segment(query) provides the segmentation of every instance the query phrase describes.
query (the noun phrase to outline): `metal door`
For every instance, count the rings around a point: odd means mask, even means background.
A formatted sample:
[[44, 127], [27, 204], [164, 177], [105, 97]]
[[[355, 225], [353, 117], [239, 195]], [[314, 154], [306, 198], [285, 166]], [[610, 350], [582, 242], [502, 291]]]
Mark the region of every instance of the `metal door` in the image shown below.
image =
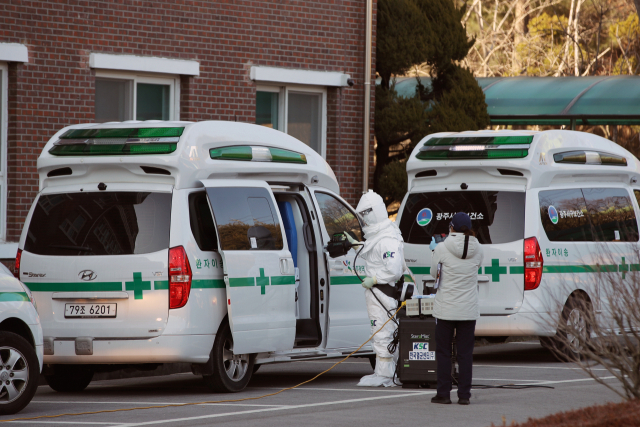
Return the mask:
[[224, 279], [226, 288], [229, 320], [234, 340], [234, 353], [239, 354], [286, 350], [293, 349], [296, 324], [295, 309], [295, 279], [294, 266], [281, 225], [281, 220], [274, 197], [267, 183], [263, 181], [245, 180], [203, 180], [217, 229], [219, 246], [223, 262]]

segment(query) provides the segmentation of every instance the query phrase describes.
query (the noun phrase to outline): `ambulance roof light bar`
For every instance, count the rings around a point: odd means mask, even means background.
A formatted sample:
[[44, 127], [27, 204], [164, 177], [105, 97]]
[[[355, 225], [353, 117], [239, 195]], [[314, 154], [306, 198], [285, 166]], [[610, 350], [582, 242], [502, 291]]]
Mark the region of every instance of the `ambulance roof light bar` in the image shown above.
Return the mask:
[[185, 127], [161, 127], [157, 128], [113, 128], [91, 129], [73, 129], [66, 132], [55, 143], [48, 153], [58, 156], [122, 155], [167, 154], [175, 151]]
[[522, 158], [527, 156], [533, 136], [504, 136], [500, 137], [486, 136], [463, 136], [459, 137], [438, 137], [429, 139], [420, 149], [416, 157], [421, 160], [477, 159], [489, 159]]
[[556, 163], [578, 164], [595, 165], [620, 166], [627, 166], [627, 159], [622, 156], [601, 152], [589, 151], [569, 151], [567, 152], [557, 153], [553, 156]]
[[264, 162], [287, 163], [292, 163], [307, 164], [306, 155], [288, 150], [278, 148], [258, 146], [230, 146], [228, 147], [214, 148], [210, 150], [210, 158], [214, 160], [224, 160], [243, 161]]

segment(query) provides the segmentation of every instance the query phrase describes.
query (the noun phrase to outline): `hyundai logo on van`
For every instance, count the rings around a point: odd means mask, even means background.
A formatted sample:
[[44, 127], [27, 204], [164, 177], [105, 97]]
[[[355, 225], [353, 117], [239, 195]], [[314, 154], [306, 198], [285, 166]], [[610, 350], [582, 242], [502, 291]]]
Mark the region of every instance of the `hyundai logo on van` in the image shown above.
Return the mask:
[[80, 279], [80, 280], [87, 281], [92, 281], [96, 279], [97, 275], [94, 271], [90, 270], [81, 270], [78, 275]]
[[548, 214], [550, 219], [553, 224], [557, 224], [559, 216], [557, 211], [555, 207], [551, 205], [550, 205], [548, 209]]

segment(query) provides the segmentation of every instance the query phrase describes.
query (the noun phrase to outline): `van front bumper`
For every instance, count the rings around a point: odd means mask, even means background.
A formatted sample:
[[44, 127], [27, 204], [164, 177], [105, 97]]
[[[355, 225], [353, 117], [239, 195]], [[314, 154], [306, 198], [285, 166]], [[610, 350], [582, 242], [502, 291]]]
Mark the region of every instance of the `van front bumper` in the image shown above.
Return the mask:
[[54, 340], [54, 355], [44, 355], [44, 364], [103, 364], [176, 363], [180, 362], [191, 363], [204, 363], [208, 361], [215, 337], [215, 335], [164, 335], [153, 338], [147, 339], [112, 340], [100, 339], [93, 339], [93, 355], [76, 355], [75, 340], [70, 339]]
[[531, 312], [527, 313], [519, 312], [509, 315], [487, 316], [480, 316], [476, 323], [475, 336], [482, 336], [552, 336], [556, 334], [556, 329], [557, 321], [549, 313]]

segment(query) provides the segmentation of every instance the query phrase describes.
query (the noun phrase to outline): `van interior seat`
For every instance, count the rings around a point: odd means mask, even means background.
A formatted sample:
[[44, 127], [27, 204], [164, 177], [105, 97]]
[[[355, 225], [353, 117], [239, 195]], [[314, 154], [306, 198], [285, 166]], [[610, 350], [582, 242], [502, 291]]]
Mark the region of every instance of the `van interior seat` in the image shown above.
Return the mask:
[[294, 195], [275, 193], [276, 199], [281, 216], [289, 249], [292, 255], [294, 264], [299, 271], [299, 281], [297, 285], [297, 293], [298, 297], [296, 315], [296, 328], [295, 347], [312, 347], [319, 344], [321, 337], [318, 326], [318, 319], [312, 316], [312, 307], [311, 268], [310, 261], [311, 255], [307, 250], [302, 230], [304, 221], [299, 203]]
[[292, 207], [290, 201], [278, 201], [277, 203], [282, 219], [287, 241], [293, 260], [294, 266], [298, 267], [297, 259], [298, 257], [298, 242], [297, 231]]

